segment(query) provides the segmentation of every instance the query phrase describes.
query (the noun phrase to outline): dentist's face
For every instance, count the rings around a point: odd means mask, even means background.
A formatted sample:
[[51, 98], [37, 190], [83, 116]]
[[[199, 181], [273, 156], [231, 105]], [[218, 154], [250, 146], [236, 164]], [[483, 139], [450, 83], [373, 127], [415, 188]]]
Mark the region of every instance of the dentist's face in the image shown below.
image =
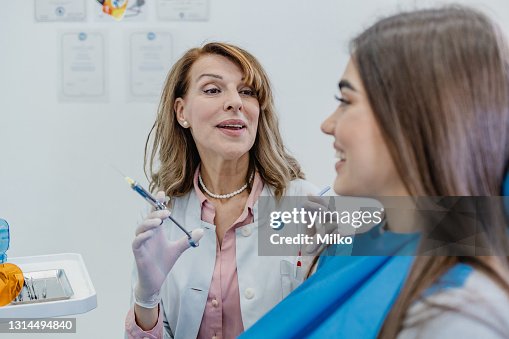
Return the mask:
[[323, 132], [334, 137], [334, 147], [338, 161], [335, 165], [337, 175], [334, 184], [334, 190], [338, 195], [361, 196], [387, 196], [406, 195], [406, 190], [398, 174], [391, 156], [382, 135], [369, 102], [356, 67], [351, 59], [339, 83], [341, 93], [340, 104], [336, 110], [322, 123], [321, 128]]
[[174, 108], [179, 122], [187, 121], [201, 157], [214, 155], [226, 160], [235, 160], [248, 153], [254, 143], [256, 136], [260, 110], [255, 91], [244, 83], [243, 75], [239, 67], [227, 58], [217, 55], [206, 55], [197, 60], [191, 68], [189, 75], [189, 87], [185, 96], [176, 100]]

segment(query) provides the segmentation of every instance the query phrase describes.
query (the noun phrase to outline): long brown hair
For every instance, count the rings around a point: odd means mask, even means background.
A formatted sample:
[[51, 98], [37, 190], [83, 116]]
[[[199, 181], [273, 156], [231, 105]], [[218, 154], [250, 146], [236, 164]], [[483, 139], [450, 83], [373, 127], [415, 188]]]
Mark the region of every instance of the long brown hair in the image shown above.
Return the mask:
[[[428, 9], [399, 14], [380, 20], [352, 41], [351, 50], [353, 59], [361, 78], [371, 106], [399, 173], [408, 191], [412, 196], [499, 196], [509, 162], [509, 60], [507, 46], [498, 28], [483, 14], [468, 7], [451, 6], [437, 9]], [[509, 293], [506, 224], [495, 218], [485, 228], [477, 240], [491, 248], [490, 256], [417, 256], [396, 303], [386, 318], [379, 337], [394, 338], [402, 328], [404, 317], [411, 303], [420, 297], [421, 293], [449, 268], [459, 262], [465, 262], [487, 274]]]
[[276, 198], [280, 198], [291, 180], [304, 177], [299, 164], [287, 151], [283, 144], [279, 129], [278, 119], [275, 112], [271, 86], [267, 75], [261, 65], [256, 58], [242, 48], [229, 44], [217, 42], [210, 42], [201, 47], [188, 50], [173, 66], [166, 79], [164, 86], [156, 120], [147, 138], [144, 163], [145, 173], [150, 182], [150, 190], [164, 190], [167, 196], [182, 196], [191, 190], [193, 186], [193, 175], [200, 162], [199, 155], [191, 132], [178, 124], [174, 110], [174, 103], [177, 98], [185, 96], [188, 90], [190, 69], [199, 58], [206, 55], [222, 55], [240, 67], [247, 85], [253, 87], [260, 106], [260, 112], [256, 139], [250, 151], [250, 163], [245, 182], [249, 182], [249, 177], [255, 168], [265, 183], [271, 185], [274, 189]]

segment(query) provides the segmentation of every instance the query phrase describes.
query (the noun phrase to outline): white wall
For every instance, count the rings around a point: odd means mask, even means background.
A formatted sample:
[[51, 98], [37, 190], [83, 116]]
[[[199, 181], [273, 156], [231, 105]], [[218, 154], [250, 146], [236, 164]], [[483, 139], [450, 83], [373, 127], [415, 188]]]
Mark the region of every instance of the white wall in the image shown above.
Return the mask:
[[[334, 178], [332, 140], [319, 132], [319, 124], [336, 106], [333, 96], [337, 91], [337, 82], [348, 59], [347, 46], [350, 39], [381, 15], [392, 13], [399, 8], [423, 7], [436, 1], [361, 0], [357, 1], [323, 0], [318, 1], [304, 0], [212, 0], [209, 22], [157, 22], [154, 1], [148, 0], [149, 20], [143, 23], [98, 23], [90, 19], [81, 23], [34, 23], [33, 0], [0, 0], [0, 216], [11, 223], [11, 248], [8, 253], [9, 257], [69, 252], [82, 253], [98, 295], [98, 309], [78, 317], [78, 334], [72, 338], [118, 338], [122, 337], [124, 316], [128, 308], [132, 257], [130, 246], [143, 201], [132, 193], [118, 174], [109, 167], [113, 164], [132, 177], [143, 181], [142, 163], [144, 142], [155, 115], [157, 103], [125, 103], [126, 64], [124, 32], [127, 28], [166, 29], [173, 33], [174, 58], [178, 57], [187, 49], [211, 40], [227, 41], [244, 47], [258, 57], [272, 78], [284, 138], [288, 147], [301, 163], [310, 180], [322, 187]], [[58, 34], [63, 30], [84, 30], [101, 29], [108, 35], [108, 69], [110, 98], [108, 103], [58, 103]], [[495, 18], [509, 35], [509, 2], [505, 0], [459, 1], [474, 4]], [[89, 14], [96, 1], [88, 0]]]

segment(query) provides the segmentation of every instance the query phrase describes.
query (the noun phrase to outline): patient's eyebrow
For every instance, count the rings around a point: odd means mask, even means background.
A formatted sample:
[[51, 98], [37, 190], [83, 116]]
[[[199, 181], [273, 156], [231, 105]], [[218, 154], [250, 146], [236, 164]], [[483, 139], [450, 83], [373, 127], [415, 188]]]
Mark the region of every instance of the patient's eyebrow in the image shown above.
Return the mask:
[[343, 79], [339, 82], [338, 86], [340, 91], [346, 88], [347, 89], [351, 90], [356, 92], [357, 91], [354, 87], [348, 80]]

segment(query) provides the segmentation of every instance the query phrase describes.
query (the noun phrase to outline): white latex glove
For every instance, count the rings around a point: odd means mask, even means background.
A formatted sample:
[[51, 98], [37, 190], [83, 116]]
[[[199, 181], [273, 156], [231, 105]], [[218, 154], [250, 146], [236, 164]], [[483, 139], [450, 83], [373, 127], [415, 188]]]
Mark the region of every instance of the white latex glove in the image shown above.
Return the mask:
[[[147, 217], [136, 229], [136, 236], [132, 244], [132, 248], [138, 272], [138, 280], [134, 289], [134, 298], [136, 303], [141, 306], [147, 308], [152, 308], [157, 306], [160, 301], [160, 297], [159, 292], [168, 274], [181, 254], [190, 247], [187, 235], [174, 242], [169, 241], [165, 235], [163, 230], [162, 223], [170, 214], [170, 210], [153, 210]], [[203, 229], [195, 229], [191, 234], [193, 240], [197, 245], [203, 234]], [[164, 192], [159, 191], [156, 196], [158, 201], [164, 202], [165, 196]]]

